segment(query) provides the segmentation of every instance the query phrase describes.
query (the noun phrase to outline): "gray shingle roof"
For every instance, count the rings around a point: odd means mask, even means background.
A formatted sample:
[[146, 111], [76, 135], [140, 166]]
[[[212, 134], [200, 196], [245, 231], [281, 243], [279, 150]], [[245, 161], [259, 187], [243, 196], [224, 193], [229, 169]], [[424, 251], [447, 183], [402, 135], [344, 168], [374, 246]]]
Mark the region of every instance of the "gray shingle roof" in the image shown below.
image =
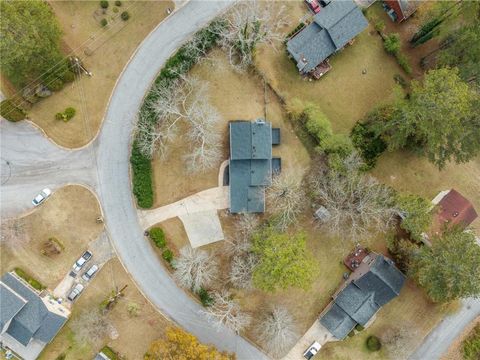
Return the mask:
[[271, 166], [272, 152], [272, 131], [271, 124], [267, 122], [234, 121], [230, 123], [230, 154], [229, 174], [230, 196], [230, 210], [232, 213], [249, 212], [263, 212], [265, 209], [265, 193], [264, 186], [270, 185], [272, 170]]
[[[351, 282], [341, 291], [333, 301], [333, 305], [329, 311], [323, 315], [320, 321], [337, 339], [344, 339], [357, 323], [363, 326], [369, 321], [380, 308], [399, 294], [405, 280], [405, 276], [397, 269], [391, 260], [379, 254], [376, 258], [369, 271], [358, 279]], [[354, 325], [350, 327], [352, 321]], [[348, 326], [341, 325], [348, 324]]]
[[0, 283], [0, 332], [6, 324], [8, 322], [21, 310], [27, 301], [17, 294], [4, 283]]
[[[0, 281], [5, 284], [16, 294], [24, 298], [27, 302], [13, 318], [6, 332], [26, 346], [32, 338], [34, 338], [47, 343], [51, 341], [55, 335], [67, 320], [67, 318], [51, 313], [37, 294], [9, 273], [5, 273]], [[0, 305], [2, 313], [5, 304], [2, 302]]]
[[352, 0], [334, 0], [314, 16], [314, 21], [309, 25], [305, 27], [302, 31], [287, 42], [287, 50], [294, 58], [300, 71], [304, 73], [308, 73], [327, 58], [335, 52], [341, 49], [351, 40], [361, 32], [368, 26], [368, 22], [360, 10]]
[[338, 339], [342, 339], [346, 337], [352, 330], [356, 326], [356, 322], [343, 311], [339, 306], [334, 303], [331, 307], [320, 319], [320, 323], [325, 327]]

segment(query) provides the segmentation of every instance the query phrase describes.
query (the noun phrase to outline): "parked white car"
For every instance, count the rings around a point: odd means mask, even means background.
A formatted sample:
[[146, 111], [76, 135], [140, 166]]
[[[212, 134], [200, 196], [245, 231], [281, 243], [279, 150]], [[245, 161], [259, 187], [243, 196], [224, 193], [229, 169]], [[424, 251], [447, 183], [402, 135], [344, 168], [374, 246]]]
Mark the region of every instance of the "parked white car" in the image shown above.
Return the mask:
[[94, 264], [82, 275], [82, 278], [86, 281], [88, 281], [95, 275], [99, 268], [98, 266]]
[[92, 257], [92, 253], [89, 251], [85, 251], [85, 253], [77, 260], [73, 266], [73, 270], [76, 272], [79, 272], [83, 267], [88, 260]]
[[84, 289], [84, 286], [81, 284], [77, 284], [71, 291], [69, 295], [68, 296], [68, 300], [73, 301], [79, 296]]
[[304, 352], [303, 357], [308, 360], [312, 359], [318, 352], [321, 348], [321, 344], [316, 341], [310, 345], [308, 349]]
[[35, 206], [38, 206], [44, 202], [51, 194], [52, 193], [50, 189], [46, 188], [45, 188], [32, 200], [32, 204]]

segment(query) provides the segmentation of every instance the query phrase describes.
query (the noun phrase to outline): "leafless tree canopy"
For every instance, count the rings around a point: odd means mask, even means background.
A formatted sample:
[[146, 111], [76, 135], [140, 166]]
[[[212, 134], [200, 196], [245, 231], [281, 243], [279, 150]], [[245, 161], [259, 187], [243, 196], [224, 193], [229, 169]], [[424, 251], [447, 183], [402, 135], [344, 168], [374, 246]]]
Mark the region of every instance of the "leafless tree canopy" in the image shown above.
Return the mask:
[[327, 209], [330, 215], [328, 219], [322, 220], [322, 225], [333, 234], [340, 236], [355, 242], [367, 236], [370, 231], [385, 231], [391, 225], [395, 211], [392, 190], [384, 185], [379, 183], [372, 177], [358, 171], [360, 162], [355, 154], [345, 161], [346, 170], [342, 172], [333, 171], [321, 166], [313, 169], [309, 177], [309, 184], [316, 200]]
[[187, 288], [191, 288], [193, 291], [197, 291], [202, 287], [208, 286], [218, 275], [218, 265], [214, 256], [206, 251], [192, 248], [189, 246], [185, 246], [180, 251], [180, 256], [174, 260], [173, 265], [175, 269], [174, 276], [180, 285]]
[[81, 343], [89, 343], [93, 346], [100, 346], [112, 330], [113, 326], [107, 315], [103, 315], [100, 310], [95, 308], [96, 309], [82, 311], [78, 316], [70, 321], [69, 326], [74, 333], [77, 340]]
[[252, 278], [253, 274], [253, 270], [258, 263], [258, 259], [256, 255], [251, 252], [246, 252], [233, 255], [231, 262], [231, 267], [229, 275], [229, 280], [235, 288], [249, 290], [253, 288], [253, 282]]
[[289, 173], [282, 173], [273, 177], [271, 186], [267, 190], [266, 194], [267, 204], [267, 208], [270, 213], [276, 216], [277, 225], [280, 231], [285, 231], [291, 224], [296, 222], [298, 217], [304, 208], [306, 202], [306, 198], [303, 184], [302, 183], [302, 175], [303, 171], [296, 171]]
[[276, 357], [280, 357], [286, 354], [291, 347], [295, 344], [299, 337], [299, 335], [292, 316], [290, 314], [286, 308], [275, 306], [272, 310], [266, 313], [256, 327], [256, 333], [260, 342], [264, 347], [267, 352]]
[[284, 37], [282, 30], [285, 26], [289, 24], [285, 6], [281, 5], [273, 1], [262, 2], [254, 0], [239, 2], [225, 17], [226, 26], [221, 28], [220, 39], [220, 44], [227, 54], [231, 65], [240, 70], [244, 70], [253, 63], [253, 55], [256, 46], [260, 44], [268, 44], [274, 46], [276, 42], [282, 41]]
[[2, 220], [0, 230], [0, 244], [9, 246], [13, 249], [17, 248], [21, 248], [27, 245], [30, 239], [27, 233], [26, 226], [25, 222], [23, 218], [17, 219], [10, 219]]
[[414, 341], [418, 336], [418, 331], [416, 331], [414, 326], [408, 326], [404, 326], [395, 328], [390, 328], [383, 332], [381, 336], [382, 343], [387, 351], [390, 359], [395, 360], [403, 360], [407, 359], [411, 351], [412, 346]]
[[220, 328], [222, 324], [228, 327], [237, 333], [238, 333], [247, 327], [251, 321], [251, 317], [249, 314], [242, 312], [239, 304], [233, 300], [229, 292], [225, 290], [213, 293], [214, 304], [202, 311], [207, 317], [208, 321], [215, 327]]
[[179, 137], [180, 124], [184, 123], [188, 128], [186, 136], [190, 149], [184, 157], [188, 171], [203, 171], [217, 165], [221, 157], [221, 140], [215, 126], [220, 122], [220, 116], [215, 108], [211, 106], [208, 100], [208, 87], [206, 83], [195, 78], [183, 76], [173, 82], [162, 81], [157, 84], [152, 91], [152, 96], [155, 100], [148, 105], [154, 112], [156, 116], [155, 121], [148, 120], [146, 114], [141, 112], [136, 125], [136, 138], [142, 153], [150, 157], [157, 151], [164, 159], [168, 154], [169, 145]]

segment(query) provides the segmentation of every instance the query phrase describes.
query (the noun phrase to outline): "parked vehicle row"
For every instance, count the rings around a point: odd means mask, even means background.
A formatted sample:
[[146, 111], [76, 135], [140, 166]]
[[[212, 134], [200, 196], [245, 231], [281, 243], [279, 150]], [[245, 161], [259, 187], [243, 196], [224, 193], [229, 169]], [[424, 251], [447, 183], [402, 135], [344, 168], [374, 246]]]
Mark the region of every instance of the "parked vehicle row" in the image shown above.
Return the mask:
[[[90, 251], [86, 250], [82, 255], [74, 264], [72, 268], [73, 270], [73, 276], [77, 276], [76, 275], [85, 265], [92, 257], [94, 255]], [[73, 301], [78, 298], [83, 291], [85, 287], [82, 283], [77, 283], [70, 291], [69, 295], [67, 296], [68, 300]], [[99, 266], [96, 264], [94, 264], [83, 273], [82, 279], [87, 282], [91, 280], [99, 270]]]

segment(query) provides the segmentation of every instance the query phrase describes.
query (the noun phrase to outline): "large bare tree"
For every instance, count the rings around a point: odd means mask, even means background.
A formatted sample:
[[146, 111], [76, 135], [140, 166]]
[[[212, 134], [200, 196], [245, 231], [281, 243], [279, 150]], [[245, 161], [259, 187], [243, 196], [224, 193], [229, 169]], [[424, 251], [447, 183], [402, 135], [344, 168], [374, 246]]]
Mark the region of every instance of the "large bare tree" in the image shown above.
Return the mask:
[[149, 113], [141, 112], [137, 121], [135, 134], [137, 142], [142, 153], [151, 157], [156, 152], [163, 158], [167, 158], [169, 145], [180, 136], [181, 124], [187, 124], [186, 139], [189, 145], [189, 151], [184, 157], [188, 171], [203, 171], [217, 165], [222, 156], [221, 147], [221, 140], [215, 126], [220, 122], [220, 116], [217, 110], [208, 102], [208, 84], [193, 77], [180, 76], [177, 80], [161, 81], [153, 89], [150, 95], [152, 99], [148, 105], [155, 115], [155, 119], [151, 119]]
[[220, 28], [220, 44], [227, 54], [231, 65], [236, 69], [243, 70], [250, 66], [253, 62], [254, 51], [257, 45], [262, 44], [268, 44], [272, 46], [284, 39], [285, 35], [282, 31], [289, 23], [285, 6], [273, 1], [262, 1], [250, 0], [240, 2], [231, 9], [223, 19], [227, 25]]
[[222, 325], [226, 326], [238, 333], [247, 327], [251, 321], [251, 316], [241, 310], [240, 305], [234, 300], [229, 292], [223, 289], [222, 291], [213, 293], [213, 304], [201, 311], [206, 315], [209, 322], [214, 326], [218, 328]]
[[302, 177], [303, 171], [298, 170], [287, 173], [285, 172], [273, 176], [272, 183], [267, 190], [266, 195], [268, 212], [275, 216], [276, 224], [280, 231], [285, 231], [291, 224], [296, 222], [300, 214], [305, 207], [306, 199], [304, 187], [302, 181]]
[[95, 347], [101, 345], [105, 339], [114, 329], [113, 325], [107, 315], [102, 314], [98, 308], [93, 308], [95, 309], [84, 310], [76, 317], [71, 320], [68, 325], [75, 335], [75, 337], [81, 344], [89, 343]]
[[231, 260], [231, 266], [229, 276], [229, 280], [235, 288], [249, 290], [253, 288], [253, 278], [252, 280], [253, 272], [255, 267], [258, 263], [258, 258], [253, 252], [248, 251], [234, 254]]
[[355, 153], [344, 161], [344, 171], [337, 171], [329, 169], [324, 166], [318, 166], [313, 169], [309, 177], [309, 183], [315, 200], [325, 207], [328, 211], [328, 216], [319, 223], [333, 234], [357, 242], [366, 237], [372, 231], [386, 231], [391, 224], [395, 214], [394, 194], [392, 189], [380, 183], [374, 178], [359, 171], [361, 163], [358, 157]]
[[266, 312], [256, 327], [256, 332], [259, 341], [264, 347], [267, 352], [276, 357], [281, 357], [295, 344], [299, 337], [298, 331], [295, 325], [293, 318], [286, 308], [275, 306], [270, 311]]
[[180, 251], [180, 256], [173, 261], [173, 267], [175, 268], [174, 277], [181, 286], [197, 291], [202, 287], [208, 286], [218, 275], [218, 264], [214, 255], [204, 250], [194, 249], [189, 246], [185, 246]]

